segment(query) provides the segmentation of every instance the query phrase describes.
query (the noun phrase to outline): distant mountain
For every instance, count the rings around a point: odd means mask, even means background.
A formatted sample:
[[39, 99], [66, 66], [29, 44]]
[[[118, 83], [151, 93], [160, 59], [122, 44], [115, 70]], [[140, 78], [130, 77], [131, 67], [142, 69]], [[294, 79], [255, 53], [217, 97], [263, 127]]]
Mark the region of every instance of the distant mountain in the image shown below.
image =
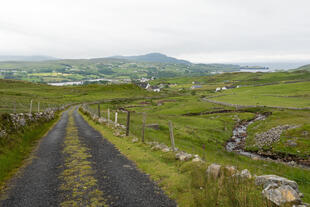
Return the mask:
[[191, 63], [191, 62], [184, 60], [178, 59], [171, 57], [165, 55], [160, 53], [148, 53], [150, 54], [135, 56], [114, 56], [110, 58], [112, 58], [129, 60], [143, 62], [148, 62], [165, 63], [170, 63], [181, 64], [185, 64], [190, 65]]
[[53, 57], [47, 56], [0, 56], [0, 61], [25, 61], [29, 62], [42, 61], [52, 60], [56, 60], [58, 59]]

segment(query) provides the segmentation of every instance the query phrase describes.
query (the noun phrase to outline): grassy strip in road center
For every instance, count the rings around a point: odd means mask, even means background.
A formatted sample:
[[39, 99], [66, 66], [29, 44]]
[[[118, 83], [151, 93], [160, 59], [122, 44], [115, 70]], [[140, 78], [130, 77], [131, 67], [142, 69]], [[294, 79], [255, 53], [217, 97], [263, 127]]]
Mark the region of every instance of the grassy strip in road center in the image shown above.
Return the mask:
[[88, 148], [81, 143], [78, 137], [78, 131], [75, 125], [74, 119], [72, 115], [73, 108], [69, 113], [69, 117], [64, 144], [64, 151], [65, 157], [64, 164], [65, 168], [60, 177], [63, 182], [60, 188], [64, 192], [65, 197], [61, 205], [62, 207], [77, 206], [107, 206], [104, 202], [103, 196], [103, 192], [98, 189], [97, 182], [93, 175], [96, 172], [92, 169], [90, 161], [87, 159], [92, 156], [88, 152]]

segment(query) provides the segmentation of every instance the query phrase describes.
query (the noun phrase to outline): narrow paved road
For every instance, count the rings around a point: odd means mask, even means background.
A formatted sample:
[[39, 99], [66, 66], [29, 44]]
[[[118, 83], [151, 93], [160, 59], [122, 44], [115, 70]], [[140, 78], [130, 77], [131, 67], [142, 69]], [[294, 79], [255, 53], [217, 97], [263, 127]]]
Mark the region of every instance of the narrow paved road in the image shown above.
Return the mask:
[[11, 182], [9, 186], [8, 192], [0, 196], [0, 206], [11, 207], [26, 207], [71, 206], [104, 206], [145, 207], [176, 206], [175, 202], [169, 199], [157, 185], [149, 179], [149, 177], [138, 170], [135, 165], [119, 152], [112, 144], [102, 137], [100, 133], [87, 124], [87, 123], [76, 110], [70, 109], [63, 114], [60, 120], [46, 136], [42, 140], [31, 161]]

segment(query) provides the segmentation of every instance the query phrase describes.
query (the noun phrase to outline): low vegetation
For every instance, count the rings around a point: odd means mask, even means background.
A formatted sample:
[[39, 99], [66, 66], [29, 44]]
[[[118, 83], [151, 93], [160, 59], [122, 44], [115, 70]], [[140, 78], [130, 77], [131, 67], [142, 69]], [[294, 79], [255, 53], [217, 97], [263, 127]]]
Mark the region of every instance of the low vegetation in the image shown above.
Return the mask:
[[[225, 145], [232, 135], [233, 128], [239, 120], [249, 120], [253, 118], [257, 112], [272, 112], [272, 115], [266, 120], [258, 122], [249, 129], [249, 136], [253, 138], [257, 125], [261, 126], [257, 129], [264, 131], [277, 124], [277, 120], [288, 121], [291, 119], [281, 119], [285, 116], [290, 117], [295, 116], [290, 123], [294, 122], [298, 120], [301, 128], [306, 126], [309, 121], [304, 118], [309, 116], [309, 111], [301, 111], [252, 108], [246, 108], [233, 112], [234, 108], [205, 102], [197, 95], [195, 96], [190, 95], [186, 96], [165, 98], [150, 101], [146, 100], [138, 100], [121, 103], [108, 102], [100, 105], [101, 112], [101, 116], [107, 118], [107, 111], [109, 107], [111, 120], [114, 121], [114, 112], [118, 109], [123, 109], [131, 111], [130, 133], [141, 140], [143, 113], [146, 113], [145, 142], [156, 141], [170, 146], [168, 120], [172, 121], [174, 129], [176, 146], [180, 149], [192, 154], [197, 154], [204, 158], [207, 164], [216, 163], [236, 166], [240, 169], [248, 169], [252, 172], [258, 175], [265, 174], [276, 174], [296, 181], [300, 186], [301, 191], [305, 194], [305, 201], [310, 201], [310, 189], [309, 170], [292, 167], [278, 163], [260, 160], [256, 160], [229, 152], [225, 151]], [[295, 152], [300, 151], [294, 155], [302, 157], [310, 155], [308, 150], [309, 140], [300, 136], [300, 140], [303, 144], [296, 146]], [[126, 126], [127, 114], [118, 110], [118, 122]], [[90, 109], [97, 114], [98, 105], [92, 105]], [[277, 152], [278, 147], [282, 142], [274, 144], [273, 151]], [[124, 134], [124, 130], [117, 133]], [[183, 115], [192, 113], [195, 115]], [[305, 116], [299, 116], [298, 113], [302, 114]], [[287, 145], [285, 149], [288, 150]]]
[[[28, 124], [20, 128], [19, 130], [11, 131], [5, 136], [0, 136], [0, 191], [3, 186], [5, 181], [10, 178], [23, 163], [23, 162], [30, 154], [34, 148], [37, 144], [37, 142], [54, 124], [58, 119], [59, 115], [57, 112], [54, 119], [48, 121], [46, 120], [38, 120]], [[1, 128], [0, 132], [4, 128], [3, 124], [8, 123], [9, 114], [2, 114], [0, 124]]]

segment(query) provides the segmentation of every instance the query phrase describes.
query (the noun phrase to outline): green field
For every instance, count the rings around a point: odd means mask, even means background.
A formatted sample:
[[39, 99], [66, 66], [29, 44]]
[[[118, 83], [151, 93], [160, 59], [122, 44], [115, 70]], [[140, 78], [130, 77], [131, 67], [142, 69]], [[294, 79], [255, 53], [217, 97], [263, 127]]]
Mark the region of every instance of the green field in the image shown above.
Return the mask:
[[[42, 108], [72, 103], [100, 102], [101, 116], [106, 117], [109, 108], [110, 112], [110, 118], [114, 122], [114, 113], [118, 111], [118, 122], [125, 126], [127, 119], [127, 114], [120, 109], [131, 110], [130, 135], [141, 139], [143, 114], [146, 113], [146, 125], [153, 125], [145, 127], [145, 142], [156, 141], [170, 146], [168, 121], [173, 123], [176, 147], [189, 153], [198, 154], [205, 159], [206, 164], [199, 167], [177, 162], [168, 154], [162, 158], [162, 154], [152, 151], [143, 144], [133, 145], [130, 140], [113, 137], [113, 132], [104, 126], [96, 125], [89, 120], [99, 130], [107, 134], [122, 151], [137, 163], [142, 170], [150, 174], [174, 197], [186, 204], [180, 206], [189, 206], [186, 200], [181, 198], [188, 195], [190, 202], [198, 202], [202, 207], [208, 201], [197, 197], [201, 196], [200, 185], [207, 185], [204, 181], [197, 184], [194, 180], [204, 172], [207, 165], [214, 163], [236, 166], [240, 169], [248, 169], [254, 174], [276, 174], [296, 181], [304, 195], [304, 202], [310, 202], [310, 174], [309, 170], [268, 161], [251, 159], [225, 150], [226, 142], [231, 138], [233, 130], [239, 120], [249, 120], [254, 118], [257, 113], [270, 112], [270, 116], [249, 126], [247, 131], [248, 137], [245, 144], [245, 149], [256, 152], [261, 150], [281, 155], [295, 156], [299, 158], [308, 158], [310, 154], [310, 110], [298, 110], [263, 107], [245, 107], [236, 111], [236, 107], [207, 102], [206, 99], [214, 100], [229, 104], [274, 106], [279, 107], [310, 107], [310, 73], [302, 71], [295, 72], [259, 73], [226, 73], [212, 76], [194, 77], [183, 77], [153, 80], [152, 85], [168, 84], [160, 93], [151, 93], [132, 84], [109, 85], [101, 84], [92, 84], [80, 86], [73, 86], [59, 87], [21, 81], [5, 80], [0, 80], [1, 112], [14, 112], [14, 104], [21, 107], [16, 107], [17, 112], [28, 112], [30, 100], [33, 100], [34, 111], [39, 101]], [[283, 125], [289, 125], [295, 127], [282, 133], [278, 142], [259, 148], [255, 146], [255, 135]], [[240, 85], [240, 87], [226, 90], [221, 92], [215, 92], [216, 87]], [[161, 168], [166, 168], [155, 172], [148, 162], [157, 162]], [[90, 104], [89, 109], [98, 114], [98, 104]], [[191, 91], [190, 87], [198, 84], [203, 86], [199, 89]], [[293, 140], [297, 145], [290, 146], [286, 143]], [[190, 192], [182, 189], [186, 186], [190, 188]], [[120, 134], [125, 134], [124, 130], [118, 129]], [[46, 72], [50, 76], [59, 74]], [[143, 153], [146, 159], [140, 158]], [[166, 179], [174, 177], [171, 181]], [[191, 180], [184, 182], [185, 178]]]
[[[130, 133], [141, 140], [142, 126], [142, 113], [145, 112], [147, 118], [146, 124], [154, 124], [159, 125], [159, 129], [145, 128], [145, 141], [156, 141], [170, 146], [168, 121], [172, 121], [174, 128], [176, 146], [180, 149], [193, 154], [198, 154], [206, 159], [207, 164], [216, 163], [227, 165], [234, 165], [241, 169], [247, 168], [252, 172], [258, 175], [265, 174], [276, 174], [297, 181], [305, 195], [305, 200], [310, 201], [310, 188], [309, 171], [284, 165], [266, 161], [257, 161], [237, 154], [226, 152], [225, 147], [225, 143], [232, 135], [232, 130], [236, 122], [236, 118], [247, 120], [253, 118], [257, 109], [243, 109], [246, 111], [253, 111], [253, 113], [248, 112], [222, 113], [218, 113], [206, 115], [184, 116], [183, 114], [187, 113], [208, 112], [222, 110], [229, 110], [233, 108], [201, 101], [199, 96], [184, 96], [180, 97], [173, 97], [151, 101], [142, 99], [130, 102], [118, 103], [109, 103], [101, 104], [101, 115], [107, 118], [107, 109], [110, 108], [111, 120], [114, 121], [114, 113], [118, 107], [126, 108], [131, 111]], [[293, 149], [289, 149], [285, 144], [285, 139], [279, 143], [274, 145], [272, 149], [276, 152], [288, 152], [300, 156], [310, 156], [310, 143], [309, 139], [298, 135], [298, 131], [305, 130], [309, 131], [310, 120], [306, 118], [310, 116], [310, 111], [296, 111], [288, 110], [284, 111], [272, 109], [267, 109], [273, 113], [267, 120], [259, 122], [249, 128], [249, 136], [251, 137], [256, 132], [263, 131], [279, 124], [289, 123], [288, 124], [296, 123], [300, 124], [299, 128], [293, 129], [297, 131], [294, 136], [298, 141], [298, 146]], [[125, 126], [126, 123], [126, 113], [119, 112], [118, 121]], [[91, 109], [95, 114], [98, 108], [97, 105], [92, 105]], [[287, 137], [284, 133], [283, 137]]]
[[62, 87], [56, 86], [50, 86], [45, 84], [33, 83], [23, 81], [7, 80], [0, 80], [0, 94], [1, 98], [0, 107], [0, 112], [14, 112], [16, 107], [16, 112], [28, 112], [30, 107], [31, 100], [33, 100], [33, 111], [37, 111], [38, 102], [40, 102], [40, 110], [44, 110], [45, 108], [59, 106], [66, 104], [86, 102], [97, 101], [114, 98], [122, 98], [152, 96], [155, 94], [146, 91], [134, 85], [129, 84], [115, 85], [93, 85], [71, 86]]
[[189, 64], [150, 62], [144, 62], [131, 60], [108, 58], [99, 58], [95, 59], [83, 59], [55, 60], [36, 62], [0, 62], [0, 78], [9, 79], [14, 79], [45, 83], [77, 81], [95, 79], [102, 79], [102, 78], [126, 82], [139, 79], [143, 77], [148, 78], [154, 77], [155, 78], [173, 77], [180, 76], [188, 76], [211, 75], [211, 72], [226, 71], [235, 71], [239, 70], [240, 66], [227, 64]]
[[301, 108], [306, 107], [310, 107], [310, 82], [303, 82], [299, 83], [282, 84], [263, 86], [258, 86], [242, 87], [237, 89], [227, 90], [220, 94], [224, 96], [213, 98], [213, 100], [235, 104], [246, 105], [258, 105], [271, 106], [294, 107], [299, 107]]

